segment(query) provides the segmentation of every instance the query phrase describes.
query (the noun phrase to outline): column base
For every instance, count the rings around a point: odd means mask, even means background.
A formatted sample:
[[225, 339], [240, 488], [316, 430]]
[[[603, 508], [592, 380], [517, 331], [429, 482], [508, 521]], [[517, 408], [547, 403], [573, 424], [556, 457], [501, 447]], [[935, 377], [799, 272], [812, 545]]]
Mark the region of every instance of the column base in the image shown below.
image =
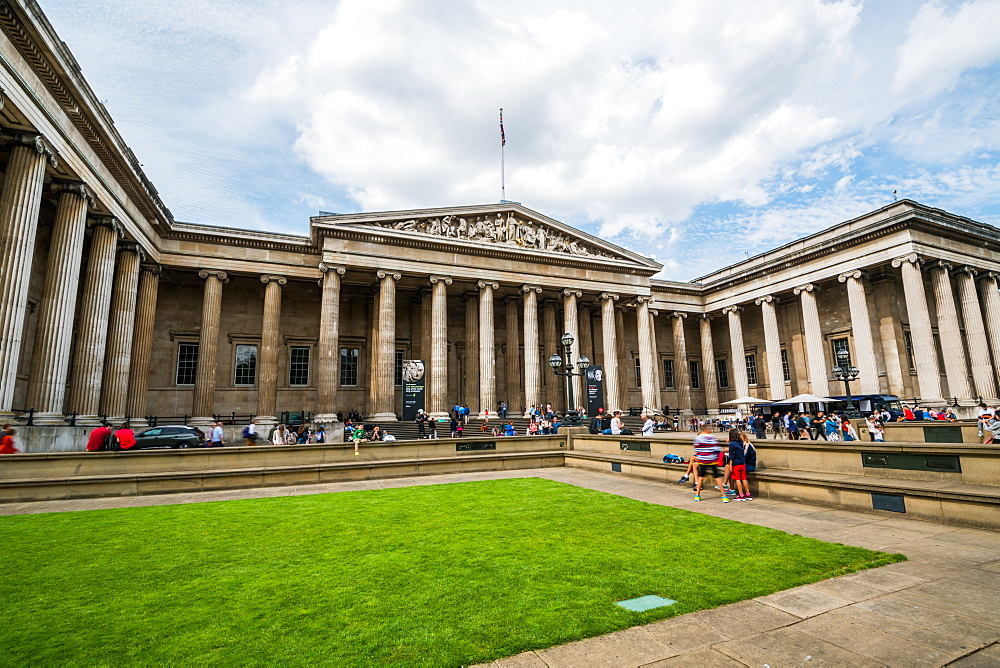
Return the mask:
[[336, 423], [340, 422], [335, 414], [321, 414], [313, 417], [312, 422], [314, 423], [327, 425]]
[[55, 426], [64, 426], [68, 424], [67, 420], [62, 413], [53, 413], [36, 413], [33, 419], [33, 423], [36, 425]]
[[[76, 419], [76, 426], [93, 427], [100, 426], [102, 423], [101, 417], [97, 415], [78, 415]], [[113, 424], [109, 418], [108, 423]]]
[[259, 426], [267, 426], [269, 427], [278, 424], [278, 419], [274, 416], [255, 416], [254, 419]]
[[397, 417], [394, 413], [378, 413], [373, 416], [369, 417], [364, 421], [368, 422], [397, 422], [399, 421]]

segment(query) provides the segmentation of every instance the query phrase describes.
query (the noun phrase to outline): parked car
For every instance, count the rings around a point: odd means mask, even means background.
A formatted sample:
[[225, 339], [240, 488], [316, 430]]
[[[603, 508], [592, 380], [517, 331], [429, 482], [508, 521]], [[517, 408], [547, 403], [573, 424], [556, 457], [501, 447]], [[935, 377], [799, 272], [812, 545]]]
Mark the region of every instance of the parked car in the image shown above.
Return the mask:
[[204, 433], [196, 427], [181, 425], [164, 425], [150, 428], [136, 435], [136, 449], [171, 448], [173, 449], [182, 448], [204, 447], [206, 438]]

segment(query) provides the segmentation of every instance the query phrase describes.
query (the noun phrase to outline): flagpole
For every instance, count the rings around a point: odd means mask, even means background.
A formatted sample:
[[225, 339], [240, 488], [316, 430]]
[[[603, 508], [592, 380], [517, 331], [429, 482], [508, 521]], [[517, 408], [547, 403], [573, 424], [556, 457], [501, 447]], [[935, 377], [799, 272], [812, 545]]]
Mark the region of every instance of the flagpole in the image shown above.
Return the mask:
[[505, 170], [504, 155], [505, 139], [503, 127], [502, 112], [502, 108], [500, 108], [500, 119], [501, 141], [501, 201], [506, 201], [505, 192]]

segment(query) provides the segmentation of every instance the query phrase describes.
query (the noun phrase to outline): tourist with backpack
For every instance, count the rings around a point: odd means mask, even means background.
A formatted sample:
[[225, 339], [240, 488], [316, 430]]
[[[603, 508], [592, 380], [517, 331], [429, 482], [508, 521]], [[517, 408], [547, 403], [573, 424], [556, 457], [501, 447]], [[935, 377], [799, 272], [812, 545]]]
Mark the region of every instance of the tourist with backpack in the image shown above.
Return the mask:
[[256, 428], [257, 424], [256, 420], [251, 420], [251, 422], [243, 429], [242, 436], [245, 440], [245, 446], [251, 446], [255, 445], [257, 438], [257, 433]]

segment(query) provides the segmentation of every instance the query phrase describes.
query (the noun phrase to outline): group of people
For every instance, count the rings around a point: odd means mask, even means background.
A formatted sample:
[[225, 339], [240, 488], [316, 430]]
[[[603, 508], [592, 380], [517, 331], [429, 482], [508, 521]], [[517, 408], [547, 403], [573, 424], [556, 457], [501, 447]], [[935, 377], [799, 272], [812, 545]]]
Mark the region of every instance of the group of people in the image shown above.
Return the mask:
[[[281, 424], [276, 425], [269, 434], [268, 439], [271, 444], [278, 445], [313, 444], [326, 442], [325, 427], [321, 423], [314, 428], [308, 423], [303, 423], [297, 426]], [[247, 440], [246, 445], [254, 445], [257, 437], [256, 426], [256, 421], [252, 421], [243, 431], [243, 437]]]
[[103, 422], [90, 432], [85, 449], [90, 452], [99, 451], [117, 451], [122, 450], [127, 451], [133, 449], [136, 444], [135, 435], [130, 423], [126, 421], [116, 429], [112, 429], [109, 423]]
[[696, 501], [702, 501], [702, 491], [707, 478], [711, 478], [720, 492], [723, 502], [728, 504], [731, 500], [744, 501], [752, 501], [748, 483], [748, 474], [756, 469], [756, 451], [747, 433], [738, 429], [730, 429], [728, 436], [728, 448], [722, 447], [710, 424], [701, 426], [694, 442], [694, 455], [685, 473], [678, 482], [682, 484], [689, 481], [692, 474], [696, 477], [693, 486]]

